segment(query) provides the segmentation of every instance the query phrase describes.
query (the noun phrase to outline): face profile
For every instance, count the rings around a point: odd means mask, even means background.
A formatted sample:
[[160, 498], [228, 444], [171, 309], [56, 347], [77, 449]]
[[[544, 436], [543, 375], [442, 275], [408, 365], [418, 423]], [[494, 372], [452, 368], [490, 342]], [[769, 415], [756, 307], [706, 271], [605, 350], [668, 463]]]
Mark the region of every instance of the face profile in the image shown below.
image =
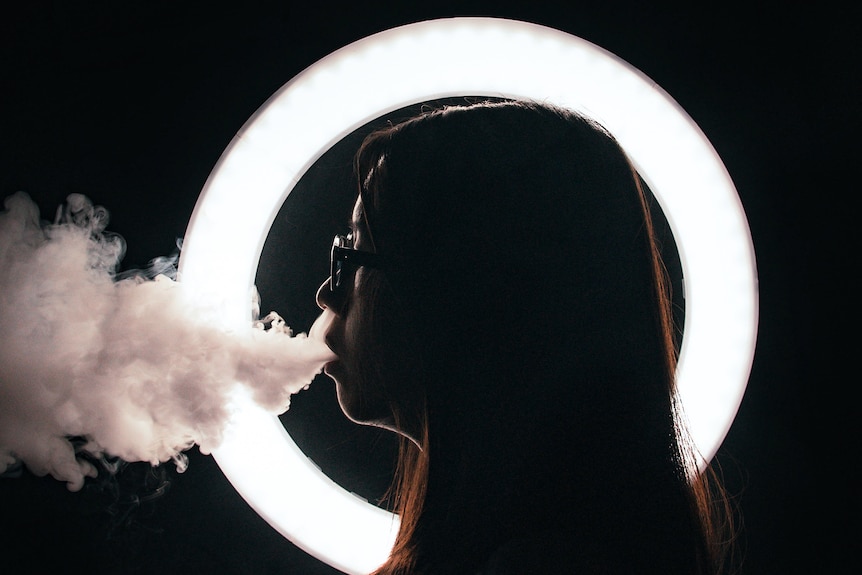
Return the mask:
[[[374, 252], [373, 240], [364, 219], [362, 201], [358, 198], [351, 217], [351, 231], [346, 235], [335, 236], [330, 258], [331, 275], [318, 291], [317, 299], [319, 307], [333, 311], [335, 316], [325, 336], [326, 343], [339, 358], [324, 367], [326, 374], [335, 381], [339, 404], [347, 417], [358, 423], [378, 426], [409, 434], [408, 430], [397, 428], [390, 405], [397, 397], [406, 402], [411, 379], [407, 373], [408, 365], [399, 374], [394, 370], [409, 360], [404, 349], [393, 343], [399, 341], [397, 321], [387, 306], [390, 297], [372, 298], [366, 275], [368, 269], [386, 269], [386, 260]], [[382, 382], [391, 382], [387, 387]]]
[[319, 288], [316, 297], [319, 307], [333, 311], [335, 316], [325, 336], [326, 343], [338, 357], [324, 367], [324, 372], [335, 381], [340, 405], [345, 414], [352, 420], [359, 423], [372, 423], [378, 420], [366, 412], [364, 406], [367, 402], [362, 400], [368, 392], [363, 395], [356, 362], [357, 350], [354, 345], [349, 345], [348, 341], [353, 342], [366, 340], [370, 337], [367, 322], [363, 322], [363, 306], [361, 297], [352, 307], [350, 303], [356, 289], [355, 275], [361, 266], [353, 259], [363, 253], [372, 253], [360, 251], [364, 244], [361, 232], [356, 228], [356, 212], [361, 208], [358, 201], [352, 222], [354, 228], [347, 236], [339, 235], [334, 238], [330, 259], [330, 276]]
[[674, 383], [676, 353], [667, 285], [644, 185], [620, 146], [599, 124], [574, 112], [533, 102], [501, 101], [437, 108], [369, 134], [354, 156], [356, 196], [349, 233], [334, 238], [329, 276], [317, 292], [318, 305], [333, 317], [324, 339], [338, 358], [324, 368], [335, 383], [341, 409], [351, 421], [390, 429], [402, 436], [391, 505], [402, 525], [390, 558], [375, 574], [550, 572], [575, 568], [587, 572], [642, 572], [646, 563], [662, 573], [714, 573], [721, 551], [714, 542], [705, 476], [694, 475]]

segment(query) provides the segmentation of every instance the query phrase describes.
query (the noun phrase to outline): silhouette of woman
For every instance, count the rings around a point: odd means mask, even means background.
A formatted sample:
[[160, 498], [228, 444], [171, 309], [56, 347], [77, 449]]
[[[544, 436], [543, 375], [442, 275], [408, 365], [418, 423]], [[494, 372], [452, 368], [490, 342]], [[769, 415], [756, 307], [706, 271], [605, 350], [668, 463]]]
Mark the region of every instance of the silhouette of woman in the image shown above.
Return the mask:
[[707, 475], [697, 473], [674, 391], [675, 351], [669, 297], [646, 197], [639, 176], [615, 140], [597, 123], [571, 111], [532, 102], [506, 101], [447, 107], [426, 112], [367, 136], [354, 159], [359, 192], [349, 234], [334, 239], [331, 276], [317, 292], [318, 304], [335, 315], [325, 339], [338, 358], [324, 369], [335, 380], [341, 409], [354, 422], [388, 428], [402, 435], [393, 502], [402, 524], [392, 554], [376, 574], [643, 573], [715, 573], [719, 568], [721, 552], [709, 497]]

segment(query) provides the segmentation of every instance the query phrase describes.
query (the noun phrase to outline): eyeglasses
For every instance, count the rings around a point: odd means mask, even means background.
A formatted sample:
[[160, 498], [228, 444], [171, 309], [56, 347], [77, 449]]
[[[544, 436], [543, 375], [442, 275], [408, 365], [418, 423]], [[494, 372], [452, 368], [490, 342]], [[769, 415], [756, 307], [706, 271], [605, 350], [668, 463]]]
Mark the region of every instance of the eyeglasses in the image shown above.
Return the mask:
[[330, 291], [334, 293], [344, 286], [348, 268], [355, 270], [362, 266], [378, 269], [385, 267], [384, 257], [375, 253], [357, 250], [353, 248], [353, 233], [346, 235], [335, 235], [333, 242], [330, 261]]

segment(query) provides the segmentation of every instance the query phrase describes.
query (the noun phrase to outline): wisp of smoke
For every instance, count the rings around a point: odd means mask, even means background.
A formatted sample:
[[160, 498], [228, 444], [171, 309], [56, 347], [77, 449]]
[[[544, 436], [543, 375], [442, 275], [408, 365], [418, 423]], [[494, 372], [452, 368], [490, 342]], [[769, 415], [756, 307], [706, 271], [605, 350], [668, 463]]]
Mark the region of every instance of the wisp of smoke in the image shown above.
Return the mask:
[[0, 217], [0, 472], [21, 461], [36, 475], [50, 474], [76, 491], [98, 471], [87, 459], [107, 456], [156, 464], [173, 460], [182, 471], [184, 451], [197, 444], [204, 454], [217, 447], [231, 415], [228, 398], [239, 386], [267, 410], [278, 415], [288, 409], [291, 395], [305, 388], [333, 355], [321, 340], [301, 334], [294, 335], [277, 314], [250, 318], [247, 330], [227, 329], [215, 320], [218, 310], [206, 309], [165, 273], [115, 274], [125, 249], [122, 237], [105, 231], [109, 214], [82, 195], [72, 194], [51, 224], [40, 220], [39, 209], [25, 192], [6, 197]]

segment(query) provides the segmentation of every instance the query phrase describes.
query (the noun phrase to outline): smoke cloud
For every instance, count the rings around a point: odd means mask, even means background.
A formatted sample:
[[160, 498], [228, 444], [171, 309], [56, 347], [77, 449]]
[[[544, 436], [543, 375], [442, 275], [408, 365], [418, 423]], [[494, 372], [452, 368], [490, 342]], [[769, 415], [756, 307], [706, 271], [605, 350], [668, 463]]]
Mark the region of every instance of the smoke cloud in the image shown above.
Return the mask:
[[162, 258], [149, 270], [119, 276], [116, 271], [126, 245], [121, 237], [106, 231], [108, 212], [80, 194], [70, 195], [51, 223], [41, 220], [38, 208], [25, 192], [6, 197], [0, 217], [0, 472], [21, 461], [33, 472], [65, 481], [70, 491], [82, 488], [86, 477], [98, 474], [91, 460], [107, 457], [157, 464], [173, 460], [182, 472], [186, 460], [182, 452], [197, 444], [204, 454], [217, 447], [230, 416], [228, 398], [239, 386], [269, 412], [277, 414], [288, 410], [291, 395], [305, 388], [333, 355], [318, 338], [293, 333], [276, 313], [250, 319], [247, 330], [226, 330], [217, 319], [218, 310], [204, 309], [170, 276], [173, 260]]

